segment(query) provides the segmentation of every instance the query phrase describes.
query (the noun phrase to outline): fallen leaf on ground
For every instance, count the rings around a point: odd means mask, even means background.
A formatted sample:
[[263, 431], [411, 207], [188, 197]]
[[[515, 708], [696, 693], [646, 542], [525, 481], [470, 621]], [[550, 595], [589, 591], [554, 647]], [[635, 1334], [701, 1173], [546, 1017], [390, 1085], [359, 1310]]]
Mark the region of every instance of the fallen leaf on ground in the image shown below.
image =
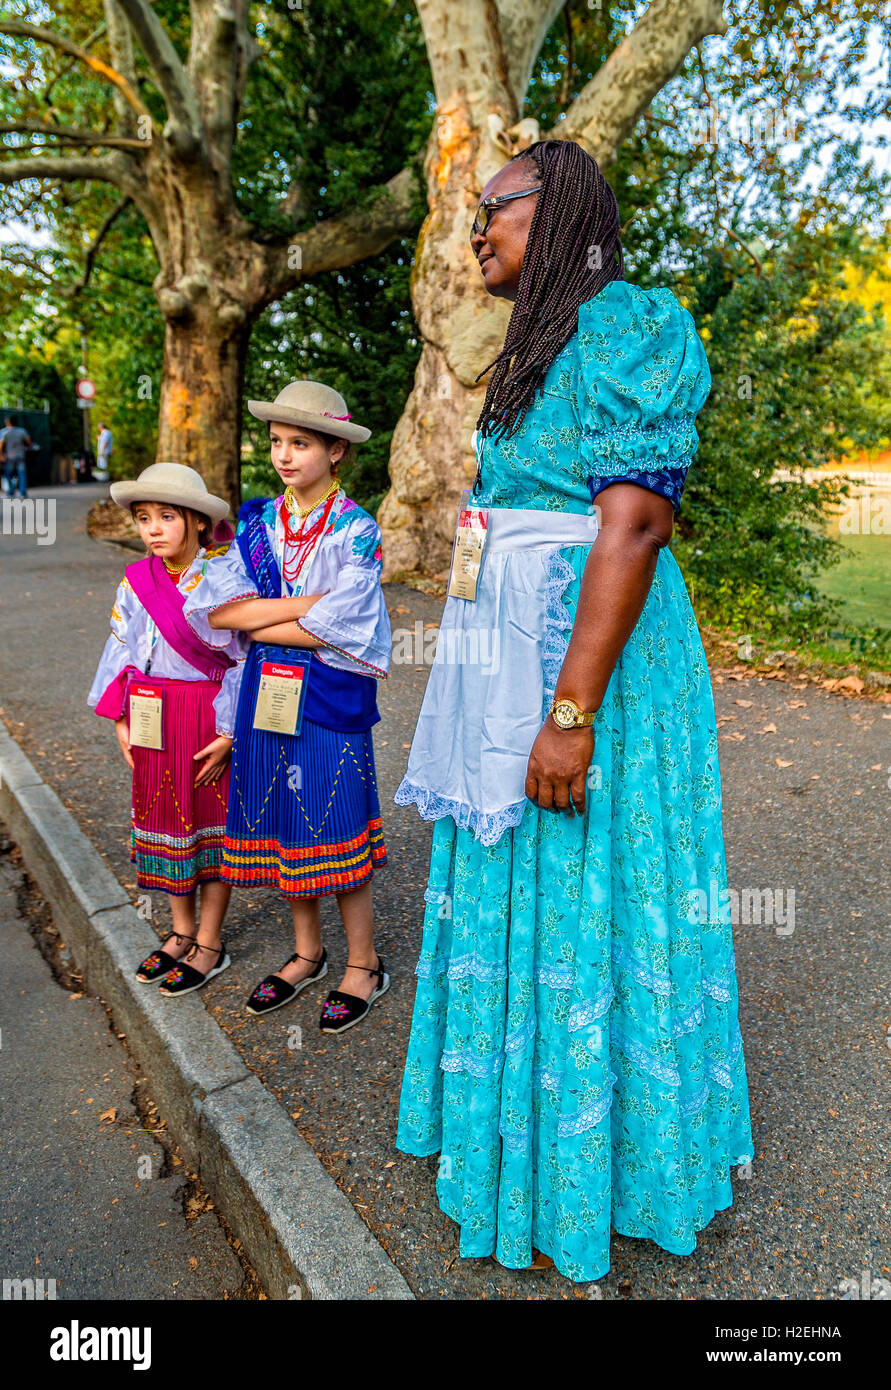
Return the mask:
[[101, 1113], [99, 1117], [100, 1122], [107, 1121], [113, 1122], [116, 1118], [117, 1112], [116, 1108], [112, 1107]]
[[736, 705], [747, 708], [752, 706], [754, 702], [749, 700], [739, 698], [734, 701]]
[[850, 690], [856, 693], [861, 693], [865, 688], [865, 683], [861, 678], [852, 675], [838, 681], [837, 689], [845, 689]]
[[794, 763], [791, 761], [787, 761], [777, 758], [775, 761], [776, 765], [781, 768], [791, 767]]
[[777, 726], [773, 723], [769, 723], [763, 727], [760, 732], [763, 734], [772, 733], [777, 733]]

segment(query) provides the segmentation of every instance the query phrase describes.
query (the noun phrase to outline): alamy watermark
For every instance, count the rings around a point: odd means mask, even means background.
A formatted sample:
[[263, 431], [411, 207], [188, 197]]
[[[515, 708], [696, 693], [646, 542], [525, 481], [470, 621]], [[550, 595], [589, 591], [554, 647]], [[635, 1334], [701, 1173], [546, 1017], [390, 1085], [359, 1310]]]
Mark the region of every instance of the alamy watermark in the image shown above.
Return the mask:
[[708, 893], [703, 889], [689, 889], [687, 920], [693, 924], [719, 921], [729, 905], [731, 924], [773, 925], [777, 936], [792, 936], [795, 926], [795, 888], [744, 888], [740, 890], [729, 888], [719, 888], [715, 882], [710, 882]]
[[4, 496], [0, 502], [0, 535], [23, 535], [36, 537], [38, 545], [54, 544], [56, 537], [56, 502], [54, 498], [10, 497]]

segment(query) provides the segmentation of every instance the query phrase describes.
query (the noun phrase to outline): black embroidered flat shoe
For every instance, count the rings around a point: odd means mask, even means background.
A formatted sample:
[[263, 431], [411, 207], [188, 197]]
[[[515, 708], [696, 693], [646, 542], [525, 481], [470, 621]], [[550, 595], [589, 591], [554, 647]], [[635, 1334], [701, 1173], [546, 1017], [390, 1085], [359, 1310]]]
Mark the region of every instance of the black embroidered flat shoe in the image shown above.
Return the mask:
[[154, 983], [166, 976], [171, 970], [179, 964], [179, 959], [168, 954], [163, 948], [170, 940], [175, 939], [193, 942], [197, 939], [177, 932], [171, 932], [162, 944], [162, 948], [154, 952], [144, 960], [137, 969], [136, 974], [137, 980], [144, 983]]
[[[341, 1033], [358, 1024], [366, 1015], [375, 1001], [390, 988], [390, 977], [385, 971], [383, 959], [378, 955], [378, 969], [366, 970], [370, 975], [378, 977], [380, 982], [368, 1000], [336, 990], [331, 992], [324, 1003], [319, 1023], [320, 1031], [328, 1033]], [[365, 967], [351, 967], [365, 970]], [[348, 961], [347, 968], [351, 968]]]
[[[254, 989], [245, 1006], [247, 1012], [257, 1016], [266, 1014], [292, 1001], [308, 986], [325, 977], [328, 969], [327, 960], [327, 951], [323, 948], [323, 956], [317, 961], [311, 961], [316, 967], [314, 971], [295, 984], [291, 984], [278, 975], [269, 975]], [[295, 952], [284, 965], [299, 960], [311, 960]]]
[[201, 947], [193, 947], [188, 955], [194, 955], [197, 949], [216, 957], [216, 964], [205, 973], [201, 973], [185, 959], [177, 963], [175, 967], [166, 977], [160, 988], [159, 992], [167, 997], [179, 997], [202, 987], [214, 977], [230, 966], [231, 962], [226, 951], [226, 944], [224, 940], [219, 948]]

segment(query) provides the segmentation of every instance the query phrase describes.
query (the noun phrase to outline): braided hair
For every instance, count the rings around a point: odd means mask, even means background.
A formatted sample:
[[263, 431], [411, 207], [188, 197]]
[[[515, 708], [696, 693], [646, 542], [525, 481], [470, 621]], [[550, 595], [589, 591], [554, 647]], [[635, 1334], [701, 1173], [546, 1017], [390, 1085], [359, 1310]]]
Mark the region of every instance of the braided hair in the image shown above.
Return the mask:
[[530, 227], [516, 298], [501, 352], [477, 377], [477, 381], [494, 367], [477, 425], [481, 436], [513, 435], [541, 389], [548, 366], [578, 329], [578, 308], [614, 280], [625, 278], [617, 200], [594, 159], [577, 144], [566, 140], [544, 140], [532, 144], [508, 162], [526, 162], [530, 181], [542, 184]]

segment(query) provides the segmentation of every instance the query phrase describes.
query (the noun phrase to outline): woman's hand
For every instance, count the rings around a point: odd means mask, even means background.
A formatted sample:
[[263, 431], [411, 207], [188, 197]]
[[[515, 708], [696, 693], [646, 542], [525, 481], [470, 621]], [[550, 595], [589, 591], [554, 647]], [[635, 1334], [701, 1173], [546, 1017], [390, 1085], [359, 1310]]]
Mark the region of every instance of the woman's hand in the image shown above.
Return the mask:
[[132, 771], [135, 766], [130, 746], [129, 735], [129, 728], [128, 719], [123, 716], [115, 721], [115, 730], [121, 750], [126, 761]]
[[229, 736], [219, 736], [209, 744], [194, 755], [194, 760], [207, 759], [198, 770], [194, 786], [205, 785], [217, 781], [224, 771], [229, 763], [233, 741]]
[[573, 806], [580, 816], [585, 813], [585, 796], [586, 780], [594, 749], [594, 738], [592, 726], [561, 731], [548, 716], [536, 738], [529, 757], [525, 787], [525, 795], [541, 808], [568, 811], [573, 815]]

